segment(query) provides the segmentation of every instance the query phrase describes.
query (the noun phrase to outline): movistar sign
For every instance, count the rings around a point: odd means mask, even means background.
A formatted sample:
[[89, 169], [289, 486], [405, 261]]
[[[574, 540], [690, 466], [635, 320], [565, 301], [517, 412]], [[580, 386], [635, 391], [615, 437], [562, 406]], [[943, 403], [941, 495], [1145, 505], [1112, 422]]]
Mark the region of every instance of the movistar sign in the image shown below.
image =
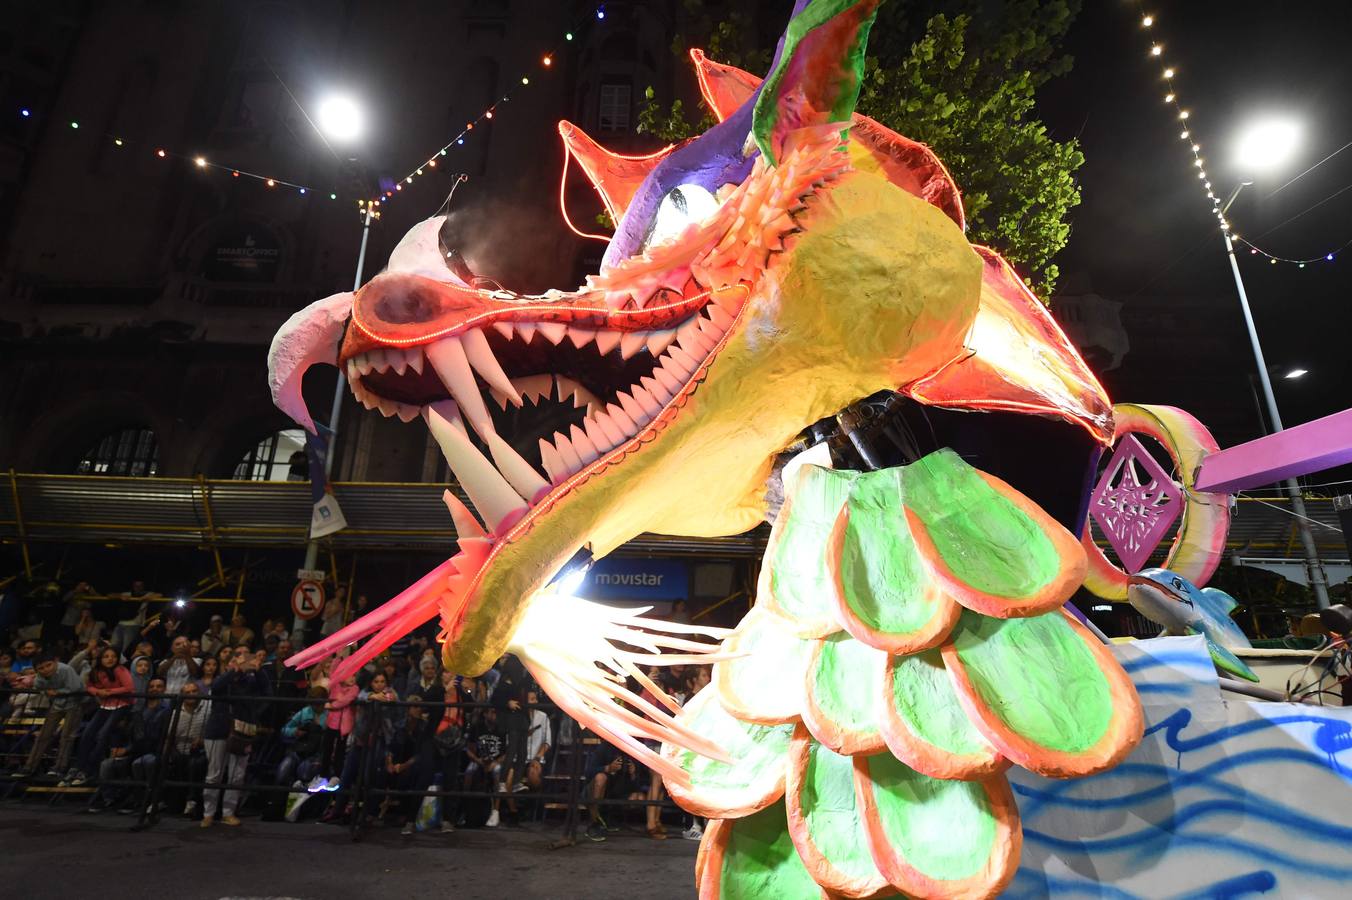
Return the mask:
[[684, 561], [671, 559], [644, 559], [607, 557], [597, 562], [589, 571], [578, 592], [580, 596], [601, 601], [665, 602], [688, 598], [689, 580], [688, 566]]

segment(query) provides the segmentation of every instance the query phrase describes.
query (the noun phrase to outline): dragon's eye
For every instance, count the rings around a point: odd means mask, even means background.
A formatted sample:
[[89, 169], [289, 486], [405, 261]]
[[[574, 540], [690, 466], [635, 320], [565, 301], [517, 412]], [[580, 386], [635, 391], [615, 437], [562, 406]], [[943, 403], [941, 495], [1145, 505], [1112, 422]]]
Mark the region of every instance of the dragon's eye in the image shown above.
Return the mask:
[[1172, 584], [1175, 589], [1182, 589], [1182, 583], [1180, 579], [1176, 578], [1172, 579]]
[[692, 184], [682, 184], [668, 192], [662, 199], [647, 237], [643, 243], [644, 249], [661, 244], [678, 236], [689, 224], [702, 221], [718, 209], [720, 204], [710, 192], [701, 186]]

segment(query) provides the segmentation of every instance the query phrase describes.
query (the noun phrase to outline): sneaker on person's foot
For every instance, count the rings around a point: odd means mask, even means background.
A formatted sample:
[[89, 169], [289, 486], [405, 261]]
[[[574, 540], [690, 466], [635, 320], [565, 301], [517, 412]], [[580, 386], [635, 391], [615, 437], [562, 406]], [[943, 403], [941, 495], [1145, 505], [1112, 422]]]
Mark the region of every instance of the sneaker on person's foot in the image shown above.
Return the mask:
[[87, 783], [90, 778], [82, 772], [76, 772], [73, 778], [70, 778], [68, 782], [68, 786], [73, 787], [81, 786]]
[[117, 809], [118, 814], [123, 815], [131, 815], [137, 812], [137, 807], [130, 805], [125, 805]]
[[440, 827], [440, 832], [445, 834], [454, 833], [456, 830], [455, 826], [450, 821], [442, 820]]
[[327, 792], [335, 792], [339, 790], [341, 786], [340, 778], [334, 777], [327, 780], [327, 784], [321, 789]]
[[13, 771], [9, 775], [10, 778], [15, 780], [29, 778], [35, 773], [31, 770], [21, 768]]
[[221, 824], [227, 826], [237, 826], [241, 825], [241, 820], [233, 815], [226, 815], [221, 820]]
[[584, 835], [587, 839], [596, 842], [603, 842], [607, 840], [606, 831], [605, 827], [598, 822], [592, 822], [587, 828]]
[[516, 793], [524, 792], [529, 790], [529, 786], [524, 783], [516, 783], [513, 788], [513, 792]]
[[321, 776], [315, 776], [306, 786], [306, 791], [310, 793], [315, 793], [327, 789], [328, 783], [328, 779]]
[[694, 841], [698, 841], [702, 839], [703, 835], [703, 829], [697, 824], [693, 824], [691, 827], [682, 832], [682, 837], [687, 840]]
[[55, 778], [59, 779], [62, 778], [62, 773], [58, 769], [54, 768], [50, 769], [46, 772], [46, 777]]
[[203, 816], [200, 822], [200, 828], [209, 828], [213, 823], [214, 818], [212, 814], [208, 814]]
[[495, 828], [499, 826], [500, 818], [498, 810], [493, 810], [490, 814], [487, 820], [486, 827]]
[[409, 836], [414, 833], [414, 829], [412, 823], [406, 823], [402, 828], [400, 832], [401, 836]]
[[185, 805], [183, 813], [184, 816], [190, 818], [196, 814], [198, 807], [197, 801], [188, 801]]

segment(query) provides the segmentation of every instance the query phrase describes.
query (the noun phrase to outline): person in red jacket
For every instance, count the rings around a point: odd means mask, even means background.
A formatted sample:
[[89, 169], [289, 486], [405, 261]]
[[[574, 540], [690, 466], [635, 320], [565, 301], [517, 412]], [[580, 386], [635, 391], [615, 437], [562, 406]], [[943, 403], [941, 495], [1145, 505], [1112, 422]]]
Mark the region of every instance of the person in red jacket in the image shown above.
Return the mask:
[[106, 754], [111, 737], [120, 720], [129, 713], [132, 703], [133, 682], [130, 673], [121, 663], [118, 652], [113, 647], [104, 647], [99, 653], [97, 662], [89, 674], [87, 690], [96, 700], [99, 707], [85, 729], [80, 741], [77, 753], [77, 767], [69, 773], [63, 783], [72, 786], [82, 785], [90, 779], [87, 773], [97, 771], [99, 764]]

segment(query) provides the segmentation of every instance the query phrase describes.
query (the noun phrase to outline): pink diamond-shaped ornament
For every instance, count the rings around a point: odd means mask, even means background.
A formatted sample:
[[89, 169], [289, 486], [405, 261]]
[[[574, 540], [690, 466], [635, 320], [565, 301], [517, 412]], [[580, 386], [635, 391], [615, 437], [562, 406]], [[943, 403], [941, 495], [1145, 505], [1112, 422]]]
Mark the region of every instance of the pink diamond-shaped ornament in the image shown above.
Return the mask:
[[1132, 434], [1126, 434], [1120, 441], [1091, 498], [1090, 511], [1128, 573], [1135, 573], [1143, 566], [1182, 512], [1185, 498], [1180, 488]]

